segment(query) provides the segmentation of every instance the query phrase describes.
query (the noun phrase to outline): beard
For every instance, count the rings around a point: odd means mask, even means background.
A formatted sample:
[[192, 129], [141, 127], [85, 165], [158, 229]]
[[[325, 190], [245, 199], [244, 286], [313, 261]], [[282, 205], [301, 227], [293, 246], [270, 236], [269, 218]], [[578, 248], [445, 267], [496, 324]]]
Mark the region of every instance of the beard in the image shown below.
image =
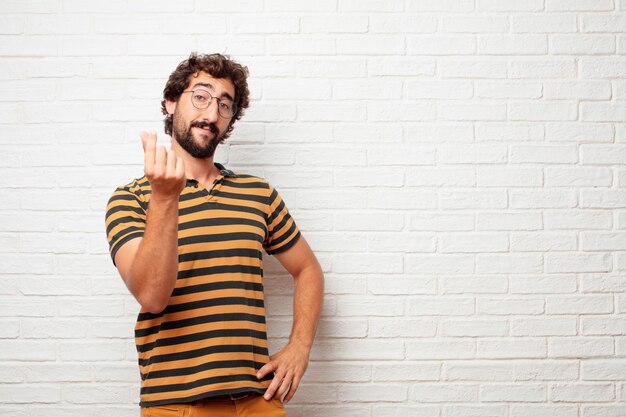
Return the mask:
[[[201, 121], [192, 123], [187, 126], [179, 113], [175, 111], [173, 123], [173, 135], [180, 146], [194, 158], [205, 159], [213, 156], [218, 145], [223, 140], [223, 135], [215, 124]], [[205, 144], [198, 143], [194, 138], [192, 127], [208, 128], [213, 135]], [[210, 136], [204, 133], [201, 136], [202, 138]]]

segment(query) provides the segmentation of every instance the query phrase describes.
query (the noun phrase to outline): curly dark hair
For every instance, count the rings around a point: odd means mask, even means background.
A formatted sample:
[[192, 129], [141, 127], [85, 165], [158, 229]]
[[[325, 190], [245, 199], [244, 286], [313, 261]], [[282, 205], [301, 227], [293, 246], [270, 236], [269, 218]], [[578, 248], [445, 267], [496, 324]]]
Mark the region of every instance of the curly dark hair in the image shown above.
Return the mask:
[[221, 143], [229, 136], [233, 129], [235, 121], [240, 119], [243, 115], [245, 110], [249, 105], [249, 91], [247, 82], [247, 78], [249, 74], [248, 68], [237, 63], [228, 56], [217, 53], [211, 54], [203, 54], [199, 55], [195, 52], [192, 52], [187, 60], [182, 61], [170, 75], [163, 92], [163, 99], [161, 103], [162, 113], [166, 116], [164, 120], [165, 134], [172, 135], [173, 116], [168, 113], [165, 106], [166, 100], [177, 101], [191, 80], [192, 76], [196, 74], [200, 71], [204, 71], [214, 78], [226, 78], [231, 80], [235, 88], [235, 100], [236, 112], [233, 116], [226, 131], [223, 136]]

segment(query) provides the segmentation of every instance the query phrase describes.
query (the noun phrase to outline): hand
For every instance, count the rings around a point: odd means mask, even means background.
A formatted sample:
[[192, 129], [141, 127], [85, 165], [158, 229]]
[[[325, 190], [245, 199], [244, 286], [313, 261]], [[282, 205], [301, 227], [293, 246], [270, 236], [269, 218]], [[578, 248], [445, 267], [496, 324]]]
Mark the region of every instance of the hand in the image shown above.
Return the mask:
[[287, 403], [293, 397], [308, 365], [309, 355], [309, 351], [306, 347], [290, 343], [280, 351], [270, 357], [270, 361], [261, 368], [257, 373], [259, 380], [272, 371], [276, 373], [264, 396], [267, 401], [273, 397], [279, 400], [286, 391], [287, 393], [282, 402]]
[[152, 195], [165, 197], [169, 198], [178, 197], [185, 187], [186, 181], [184, 162], [182, 158], [176, 156], [173, 150], [168, 151], [162, 146], [156, 146], [157, 138], [155, 132], [141, 132], [141, 138], [144, 151], [144, 172], [148, 179], [152, 188]]

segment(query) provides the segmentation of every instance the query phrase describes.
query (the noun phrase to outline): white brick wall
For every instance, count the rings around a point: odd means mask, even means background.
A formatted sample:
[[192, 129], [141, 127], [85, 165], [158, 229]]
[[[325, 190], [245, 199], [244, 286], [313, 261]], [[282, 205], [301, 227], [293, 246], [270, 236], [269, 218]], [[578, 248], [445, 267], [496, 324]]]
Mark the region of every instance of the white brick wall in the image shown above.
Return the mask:
[[[216, 158], [230, 168], [267, 177], [280, 191], [327, 273], [326, 302], [308, 373], [289, 410], [290, 417], [480, 417], [623, 417], [626, 406], [626, 45], [626, 0], [245, 0], [229, 2], [146, 0], [1, 0], [0, 5], [0, 367], [0, 417], [136, 417], [139, 381], [132, 333], [137, 307], [110, 261], [103, 227], [105, 202], [115, 187], [143, 174], [139, 130], [162, 130], [159, 101], [167, 76], [191, 50], [228, 53], [251, 69], [252, 106]], [[273, 352], [287, 341], [291, 325], [291, 282], [274, 259], [266, 260], [270, 342]]]

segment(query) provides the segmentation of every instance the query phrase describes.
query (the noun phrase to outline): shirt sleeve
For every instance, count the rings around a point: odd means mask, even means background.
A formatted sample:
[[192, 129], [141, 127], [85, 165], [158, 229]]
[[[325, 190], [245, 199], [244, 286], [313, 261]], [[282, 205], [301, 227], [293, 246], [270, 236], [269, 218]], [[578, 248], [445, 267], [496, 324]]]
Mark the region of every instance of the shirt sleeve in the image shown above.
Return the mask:
[[131, 191], [126, 187], [118, 187], [109, 199], [106, 210], [105, 222], [110, 254], [114, 265], [115, 265], [115, 254], [123, 244], [132, 239], [143, 236], [145, 228], [146, 218], [146, 211], [143, 203], [136, 194]]
[[266, 252], [271, 255], [285, 251], [295, 244], [299, 238], [301, 234], [294, 220], [289, 213], [288, 209], [277, 190], [270, 184], [269, 189], [267, 220], [267, 232], [266, 237], [263, 243]]

